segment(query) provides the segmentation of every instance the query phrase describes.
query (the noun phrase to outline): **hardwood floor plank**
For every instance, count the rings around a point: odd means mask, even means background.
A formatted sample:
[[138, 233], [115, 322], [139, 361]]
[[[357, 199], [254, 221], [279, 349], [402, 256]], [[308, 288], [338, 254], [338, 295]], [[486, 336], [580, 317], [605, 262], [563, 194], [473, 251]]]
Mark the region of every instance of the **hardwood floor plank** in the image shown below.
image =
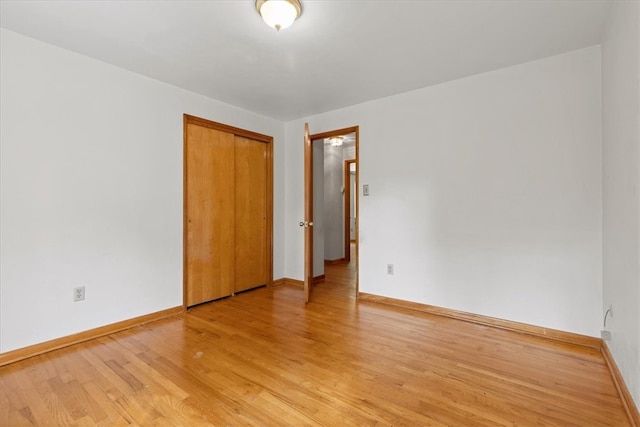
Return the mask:
[[87, 394], [91, 396], [94, 402], [103, 410], [105, 415], [104, 418], [94, 419], [92, 420], [95, 425], [113, 426], [127, 426], [133, 423], [133, 419], [122, 415], [118, 412], [113, 404], [113, 402], [105, 392], [93, 381], [89, 381], [82, 384], [83, 388]]
[[355, 272], [352, 264], [326, 265], [324, 282], [314, 285], [310, 304], [303, 304], [301, 288], [285, 285], [259, 289], [193, 308], [183, 313], [22, 361], [0, 367], [0, 426], [36, 425], [173, 426], [243, 425], [350, 426], [377, 425], [400, 426], [509, 426], [518, 425], [622, 427], [631, 425], [603, 355], [596, 349], [523, 334], [404, 308], [356, 301], [354, 288]]

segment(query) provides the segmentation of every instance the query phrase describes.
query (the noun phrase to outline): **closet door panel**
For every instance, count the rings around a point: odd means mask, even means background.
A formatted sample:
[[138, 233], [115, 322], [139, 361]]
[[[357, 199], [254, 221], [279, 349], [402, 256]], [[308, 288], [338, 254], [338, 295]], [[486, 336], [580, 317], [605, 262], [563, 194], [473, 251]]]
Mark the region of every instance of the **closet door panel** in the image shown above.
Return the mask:
[[186, 304], [190, 306], [230, 295], [233, 291], [234, 271], [234, 247], [235, 241], [234, 230], [234, 135], [190, 123], [187, 127], [187, 141], [185, 153], [187, 167], [185, 173], [187, 194], [186, 199], [186, 274], [187, 287]]
[[268, 246], [269, 248], [267, 216], [268, 207], [267, 150], [267, 144], [247, 138], [235, 136], [235, 262], [235, 288], [236, 292], [267, 284], [269, 273]]

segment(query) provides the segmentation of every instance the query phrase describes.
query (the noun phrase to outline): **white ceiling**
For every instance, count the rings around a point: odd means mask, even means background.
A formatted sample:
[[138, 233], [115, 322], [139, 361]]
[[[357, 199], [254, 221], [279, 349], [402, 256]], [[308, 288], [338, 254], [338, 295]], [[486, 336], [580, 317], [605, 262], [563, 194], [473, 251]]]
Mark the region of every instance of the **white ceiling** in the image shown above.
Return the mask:
[[219, 100], [254, 112], [285, 121], [308, 116], [447, 81], [594, 45], [599, 44], [611, 2], [607, 0], [557, 0], [387, 1], [303, 0], [303, 15], [291, 28], [277, 32], [262, 22], [252, 0], [205, 1], [14, 1], [0, 0], [0, 25], [5, 28]]

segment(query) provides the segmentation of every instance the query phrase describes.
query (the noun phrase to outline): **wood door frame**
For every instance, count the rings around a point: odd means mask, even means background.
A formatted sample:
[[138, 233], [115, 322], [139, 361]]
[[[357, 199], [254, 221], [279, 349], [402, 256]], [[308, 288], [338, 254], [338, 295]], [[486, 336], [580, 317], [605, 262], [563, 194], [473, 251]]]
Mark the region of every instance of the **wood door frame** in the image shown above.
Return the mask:
[[313, 141], [310, 136], [309, 124], [305, 122], [304, 129], [304, 223], [299, 224], [304, 226], [304, 264], [303, 299], [305, 304], [309, 302], [312, 283], [313, 283], [313, 181], [312, 177], [313, 171], [313, 154], [312, 145]]
[[[333, 130], [310, 135], [309, 139], [312, 145], [315, 140], [338, 136], [342, 136], [351, 133], [355, 133], [355, 153], [356, 175], [355, 173], [356, 188], [359, 188], [359, 125]], [[359, 215], [358, 213], [360, 205], [359, 200], [359, 193], [357, 190], [355, 196], [356, 207], [355, 238], [356, 270], [355, 298], [358, 298], [359, 290]], [[313, 161], [311, 161], [309, 175], [308, 177], [305, 168], [305, 194], [308, 192], [311, 199], [310, 207], [313, 208], [312, 202], [313, 200]], [[313, 260], [313, 248], [311, 245], [311, 256]], [[313, 261], [310, 268], [313, 272]], [[350, 252], [344, 252], [346, 256]], [[350, 250], [350, 247], [344, 247]], [[306, 247], [307, 242], [304, 243]]]
[[[356, 174], [357, 172], [357, 159], [344, 160], [344, 235], [344, 259], [346, 263], [350, 262], [350, 250], [351, 238], [350, 223], [351, 209], [350, 209], [352, 193], [350, 177], [350, 164], [356, 164]], [[357, 216], [355, 216], [354, 227], [357, 222]], [[358, 209], [356, 204], [354, 212]], [[355, 195], [357, 198], [357, 190]]]
[[273, 137], [194, 116], [187, 114], [183, 114], [183, 307], [187, 310], [187, 259], [188, 255], [187, 240], [187, 204], [188, 188], [187, 175], [188, 171], [187, 156], [187, 140], [188, 134], [187, 129], [188, 125], [195, 125], [233, 134], [267, 144], [266, 156], [267, 184], [266, 206], [267, 246], [268, 272], [268, 281], [267, 286], [273, 286]]

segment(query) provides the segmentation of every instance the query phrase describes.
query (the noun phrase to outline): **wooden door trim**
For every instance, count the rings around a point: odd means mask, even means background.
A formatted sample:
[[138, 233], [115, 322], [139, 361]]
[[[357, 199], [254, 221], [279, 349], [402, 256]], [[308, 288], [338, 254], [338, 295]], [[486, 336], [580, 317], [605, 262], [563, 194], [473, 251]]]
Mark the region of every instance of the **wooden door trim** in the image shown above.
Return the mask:
[[184, 113], [185, 134], [186, 136], [186, 124], [192, 124], [209, 128], [224, 132], [231, 133], [235, 135], [266, 143], [273, 143], [273, 137], [266, 135], [243, 129], [205, 119], [190, 115]]
[[357, 138], [359, 126], [350, 127], [334, 130], [324, 132], [310, 135], [311, 140], [323, 139], [336, 136], [339, 136], [351, 133], [356, 133], [356, 148], [357, 146]]
[[304, 221], [312, 224], [304, 226], [304, 293], [303, 298], [305, 303], [309, 303], [313, 274], [313, 181], [312, 177], [313, 173], [313, 151], [312, 147], [313, 139], [311, 139], [309, 129], [309, 124], [305, 122], [304, 133]]
[[183, 217], [183, 298], [183, 308], [186, 310], [188, 306], [188, 297], [187, 282], [188, 278], [187, 263], [187, 233], [188, 221], [187, 217], [188, 199], [187, 195], [188, 193], [187, 181], [188, 169], [188, 164], [187, 160], [188, 156], [187, 148], [188, 134], [188, 124], [194, 123], [194, 117], [184, 114], [183, 117], [183, 211], [182, 209]]
[[273, 271], [273, 247], [274, 243], [273, 232], [273, 137], [269, 137], [270, 139], [267, 143], [266, 157], [267, 177], [267, 187], [266, 204], [267, 210], [266, 214], [267, 230], [267, 247], [268, 269], [268, 280], [267, 287], [272, 287], [274, 282]]
[[[344, 160], [344, 195], [345, 193], [344, 202], [344, 258], [347, 263], [350, 262], [350, 246], [351, 242], [350, 223], [350, 218], [351, 210], [350, 212], [351, 199], [350, 172], [350, 164], [356, 164], [356, 170], [357, 168], [357, 163], [356, 159]], [[357, 221], [357, 218], [354, 225], [354, 228]]]
[[187, 175], [188, 171], [187, 156], [187, 140], [188, 134], [187, 130], [189, 124], [201, 126], [233, 134], [267, 144], [266, 162], [267, 174], [267, 210], [266, 214], [267, 228], [268, 286], [273, 286], [273, 172], [273, 137], [255, 132], [216, 122], [187, 114], [183, 114], [183, 308], [188, 308], [187, 293], [187, 214]]

